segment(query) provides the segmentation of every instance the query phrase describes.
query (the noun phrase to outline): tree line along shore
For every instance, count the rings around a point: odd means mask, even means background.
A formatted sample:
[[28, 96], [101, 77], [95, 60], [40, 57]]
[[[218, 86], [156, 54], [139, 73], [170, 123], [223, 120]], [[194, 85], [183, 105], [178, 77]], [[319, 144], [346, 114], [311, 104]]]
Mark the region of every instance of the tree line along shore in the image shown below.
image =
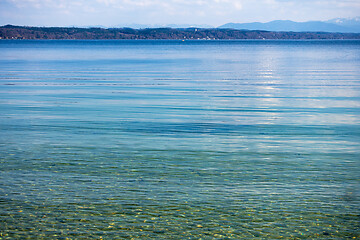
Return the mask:
[[318, 32], [278, 32], [258, 30], [247, 30], [225, 29], [212, 28], [208, 29], [202, 28], [186, 28], [182, 29], [176, 28], [151, 28], [143, 29], [121, 28], [87, 28], [65, 27], [32, 27], [7, 25], [0, 27], [0, 39], [72, 39], [92, 39], [96, 40], [105, 39], [172, 39], [176, 40], [191, 39], [202, 39], [213, 40], [217, 39], [221, 40], [230, 39], [228, 40], [245, 39], [329, 39], [360, 39], [360, 33], [340, 33]]

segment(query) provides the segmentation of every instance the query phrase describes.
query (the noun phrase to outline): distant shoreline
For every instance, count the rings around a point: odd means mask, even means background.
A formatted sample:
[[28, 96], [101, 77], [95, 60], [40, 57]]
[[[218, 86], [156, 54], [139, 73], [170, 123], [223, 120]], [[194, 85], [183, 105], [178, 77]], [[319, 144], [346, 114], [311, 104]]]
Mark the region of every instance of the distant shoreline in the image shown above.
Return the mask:
[[231, 29], [209, 28], [149, 28], [143, 29], [121, 28], [86, 28], [64, 27], [34, 27], [7, 25], [0, 27], [0, 39], [49, 40], [257, 40], [334, 40], [351, 40], [360, 39], [360, 33], [342, 33], [320, 32], [279, 32], [259, 30], [241, 30]]

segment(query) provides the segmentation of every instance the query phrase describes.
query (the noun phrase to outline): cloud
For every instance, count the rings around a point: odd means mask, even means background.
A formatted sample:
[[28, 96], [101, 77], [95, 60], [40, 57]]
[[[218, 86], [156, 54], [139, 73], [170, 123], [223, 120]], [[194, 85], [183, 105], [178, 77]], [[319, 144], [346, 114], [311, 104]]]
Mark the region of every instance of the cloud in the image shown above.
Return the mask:
[[[104, 7], [109, 8], [120, 9], [125, 12], [129, 13], [130, 12], [137, 11], [137, 15], [146, 14], [142, 17], [151, 16], [152, 20], [163, 21], [172, 21], [177, 20], [178, 23], [182, 19], [186, 22], [191, 19], [210, 18], [213, 16], [223, 16], [239, 12], [243, 7], [242, 2], [245, 0], [95, 0], [98, 5], [99, 3], [99, 8]], [[209, 23], [209, 21], [204, 20], [203, 23]]]
[[83, 24], [88, 25], [120, 25], [125, 23], [160, 24], [168, 24], [172, 23], [181, 24], [207, 24], [217, 26], [229, 22], [269, 21], [279, 19], [285, 19], [297, 21], [320, 20], [325, 20], [340, 17], [354, 17], [358, 15], [360, 11], [360, 1], [356, 0], [243, 0], [0, 0], [0, 20], [4, 23], [19, 23], [21, 18], [22, 24], [53, 24], [62, 25], [66, 24], [75, 25]]
[[242, 5], [240, 0], [206, 0], [208, 1], [202, 0], [97, 0], [95, 1], [106, 6], [134, 6], [145, 7], [150, 6], [165, 7], [172, 6], [175, 8], [187, 7], [191, 6], [193, 7], [197, 7], [202, 6], [200, 7], [223, 6], [237, 6], [238, 8]]
[[238, 1], [237, 1], [233, 3], [235, 8], [238, 10], [241, 10], [242, 8], [242, 3]]
[[67, 1], [69, 0], [9, 0], [9, 2], [13, 3], [16, 7], [21, 8], [26, 8], [49, 9], [53, 9], [62, 8], [60, 9], [68, 8], [74, 6], [83, 6], [85, 2], [81, 0]]
[[[255, 1], [251, 0], [3, 0], [21, 8], [58, 8], [93, 7], [99, 7], [132, 8], [132, 9], [139, 8], [148, 8], [167, 9], [169, 8], [181, 10], [185, 8], [190, 11], [193, 9], [199, 10], [199, 8], [209, 9], [226, 10], [231, 12], [239, 10], [243, 10], [245, 6], [255, 6], [260, 9], [271, 7], [282, 8], [306, 6], [309, 7], [322, 6], [324, 9], [333, 7], [352, 8], [357, 8], [358, 11], [360, 7], [360, 1], [356, 0], [259, 0]], [[317, 8], [312, 11], [320, 10]]]

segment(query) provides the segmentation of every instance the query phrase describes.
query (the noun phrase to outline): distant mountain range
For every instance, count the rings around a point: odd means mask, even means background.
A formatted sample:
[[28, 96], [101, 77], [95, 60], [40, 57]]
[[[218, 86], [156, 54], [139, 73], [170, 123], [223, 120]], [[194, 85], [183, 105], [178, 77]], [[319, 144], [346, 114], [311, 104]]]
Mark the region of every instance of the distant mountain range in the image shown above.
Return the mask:
[[205, 24], [122, 24], [124, 25], [119, 25], [112, 27], [115, 28], [119, 28], [126, 27], [136, 29], [155, 28], [214, 28], [214, 26]]
[[297, 22], [286, 20], [279, 20], [263, 23], [258, 22], [246, 23], [228, 23], [218, 27], [223, 29], [226, 28], [236, 29], [257, 30], [274, 31], [297, 32], [328, 32], [351, 33], [360, 33], [360, 17], [350, 19], [340, 18], [334, 19], [327, 21], [315, 21], [301, 22]]
[[277, 20], [269, 22], [263, 23], [259, 22], [243, 23], [227, 23], [223, 25], [216, 27], [206, 24], [135, 24], [137, 23], [128, 24], [114, 25], [110, 27], [101, 25], [75, 26], [70, 26], [77, 28], [102, 28], [106, 29], [121, 28], [144, 29], [165, 28], [181, 29], [192, 28], [215, 29], [213, 28], [222, 29], [251, 30], [256, 30], [280, 32], [318, 32], [341, 33], [360, 33], [360, 16], [355, 18], [338, 18], [326, 21], [318, 21], [296, 22], [288, 20]]

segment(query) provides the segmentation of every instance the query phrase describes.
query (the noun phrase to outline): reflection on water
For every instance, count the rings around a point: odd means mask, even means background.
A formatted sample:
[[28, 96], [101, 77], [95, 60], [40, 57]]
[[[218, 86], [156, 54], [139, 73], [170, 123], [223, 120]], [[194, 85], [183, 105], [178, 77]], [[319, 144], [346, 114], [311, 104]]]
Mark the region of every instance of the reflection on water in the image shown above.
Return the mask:
[[0, 41], [0, 111], [0, 202], [0, 237], [6, 239], [42, 238], [49, 239], [129, 238], [142, 239], [177, 239], [181, 238], [226, 239], [335, 239], [358, 238], [359, 209], [360, 97], [360, 41], [69, 41]]

